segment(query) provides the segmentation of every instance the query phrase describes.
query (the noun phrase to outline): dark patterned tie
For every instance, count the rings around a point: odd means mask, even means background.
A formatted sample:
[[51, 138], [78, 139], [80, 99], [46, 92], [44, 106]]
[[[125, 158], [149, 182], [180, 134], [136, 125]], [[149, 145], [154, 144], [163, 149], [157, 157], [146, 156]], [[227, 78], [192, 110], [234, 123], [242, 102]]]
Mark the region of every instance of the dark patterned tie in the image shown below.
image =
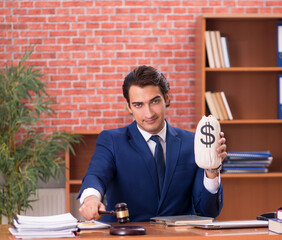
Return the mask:
[[151, 138], [156, 144], [155, 151], [155, 155], [154, 157], [156, 162], [158, 175], [159, 189], [159, 193], [160, 195], [162, 190], [164, 178], [165, 172], [165, 165], [164, 158], [163, 149], [160, 142], [159, 137], [158, 135], [152, 135]]

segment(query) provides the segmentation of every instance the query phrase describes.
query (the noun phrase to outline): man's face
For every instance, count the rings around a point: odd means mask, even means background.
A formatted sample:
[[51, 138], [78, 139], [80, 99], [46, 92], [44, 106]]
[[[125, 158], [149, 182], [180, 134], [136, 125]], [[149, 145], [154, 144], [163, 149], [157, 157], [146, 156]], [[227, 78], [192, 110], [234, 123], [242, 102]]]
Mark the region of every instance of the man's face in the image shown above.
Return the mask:
[[144, 87], [140, 87], [133, 84], [129, 89], [129, 96], [130, 106], [128, 103], [128, 109], [133, 115], [139, 127], [144, 130], [152, 134], [158, 133], [164, 126], [164, 122], [166, 106], [168, 103], [168, 94], [165, 100], [158, 86], [149, 85]]

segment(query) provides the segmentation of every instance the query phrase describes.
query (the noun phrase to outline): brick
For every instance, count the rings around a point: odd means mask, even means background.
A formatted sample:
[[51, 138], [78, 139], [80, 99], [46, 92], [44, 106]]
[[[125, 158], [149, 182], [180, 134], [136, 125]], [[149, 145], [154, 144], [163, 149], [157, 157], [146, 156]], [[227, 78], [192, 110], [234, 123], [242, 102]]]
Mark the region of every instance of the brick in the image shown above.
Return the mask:
[[56, 104], [58, 105], [54, 105], [52, 108], [57, 111], [62, 110], [64, 111], [69, 110], [77, 110], [78, 108], [77, 104]]
[[46, 22], [46, 17], [31, 17], [27, 16], [29, 17], [20, 17], [18, 18], [18, 22], [34, 22], [38, 23], [39, 22], [44, 22], [42, 23]]
[[117, 116], [116, 111], [103, 111], [103, 112], [102, 116], [105, 117], [116, 117]]
[[58, 115], [59, 118], [71, 118], [72, 114], [69, 112], [59, 112]]
[[92, 1], [63, 1], [62, 6], [65, 7], [92, 7], [94, 6], [94, 2]]
[[34, 3], [36, 8], [53, 8], [60, 7], [60, 2], [58, 1], [35, 1]]
[[100, 117], [102, 115], [101, 111], [94, 111], [90, 110], [86, 112], [88, 112], [88, 117]]
[[94, 120], [92, 119], [81, 119], [81, 124], [88, 125], [89, 125], [92, 124], [90, 125], [94, 124]]
[[49, 61], [49, 65], [52, 66], [76, 66], [76, 61], [70, 60], [56, 60], [54, 61]]
[[52, 125], [75, 125], [79, 124], [79, 120], [77, 119], [56, 119], [58, 120], [53, 120], [51, 121]]
[[73, 36], [77, 36], [77, 31], [52, 31], [51, 33], [50, 31], [50, 35], [51, 37], [66, 36], [70, 37]]
[[238, 6], [255, 6], [253, 5], [258, 6], [262, 6], [264, 5], [264, 1], [259, 0], [257, 1], [246, 1], [248, 0], [241, 1], [239, 0], [238, 2]]
[[282, 6], [282, 2], [279, 0], [268, 0], [270, 1], [266, 1], [265, 4], [267, 6], [272, 6], [274, 7], [277, 6], [275, 7]]
[[74, 118], [83, 118], [87, 117], [87, 112], [83, 111], [85, 112], [82, 111], [78, 111], [80, 112], [74, 112], [73, 115]]
[[12, 29], [12, 25], [10, 24], [0, 24], [0, 30], [11, 30]]

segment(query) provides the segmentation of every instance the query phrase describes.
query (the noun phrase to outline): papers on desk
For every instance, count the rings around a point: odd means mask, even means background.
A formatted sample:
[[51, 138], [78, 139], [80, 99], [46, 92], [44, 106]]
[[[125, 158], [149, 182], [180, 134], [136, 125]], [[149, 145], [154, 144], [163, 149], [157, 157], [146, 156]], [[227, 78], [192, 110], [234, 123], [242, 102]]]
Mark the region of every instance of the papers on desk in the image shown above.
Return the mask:
[[17, 238], [24, 238], [22, 239], [30, 238], [28, 239], [35, 238], [53, 238], [72, 237], [76, 237], [77, 225], [77, 219], [73, 217], [69, 212], [65, 214], [56, 215], [48, 216], [42, 216], [38, 217], [17, 215], [13, 220], [11, 224], [12, 227], [8, 230]]

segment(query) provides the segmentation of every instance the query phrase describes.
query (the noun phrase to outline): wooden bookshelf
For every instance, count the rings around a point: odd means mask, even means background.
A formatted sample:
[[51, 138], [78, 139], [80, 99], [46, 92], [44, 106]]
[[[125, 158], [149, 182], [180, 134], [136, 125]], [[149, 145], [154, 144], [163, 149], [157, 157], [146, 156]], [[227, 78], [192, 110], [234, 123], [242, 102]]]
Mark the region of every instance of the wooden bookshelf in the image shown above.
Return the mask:
[[82, 140], [80, 143], [73, 146], [76, 154], [75, 156], [67, 151], [65, 154], [65, 163], [66, 169], [65, 173], [66, 179], [65, 185], [66, 197], [66, 212], [73, 212], [75, 210], [71, 208], [71, 198], [70, 196], [72, 193], [77, 194], [79, 191], [81, 185], [82, 179], [86, 173], [88, 166], [90, 162], [95, 149], [96, 141], [100, 132], [98, 131], [77, 131], [72, 133], [78, 134], [82, 136]]
[[[249, 151], [270, 150], [274, 158], [267, 174], [221, 174], [224, 190], [224, 208], [218, 220], [255, 219], [257, 215], [275, 210], [282, 206], [282, 149], [281, 145], [282, 133], [282, 120], [278, 119], [278, 75], [282, 73], [282, 68], [277, 66], [277, 38], [276, 27], [277, 23], [282, 21], [281, 15], [265, 15], [257, 14], [233, 15], [220, 14], [216, 15], [202, 15], [197, 20], [196, 49], [196, 123], [204, 116], [209, 114], [205, 101], [204, 92], [209, 91], [224, 91], [228, 101], [234, 120], [230, 121], [219, 121], [227, 139], [227, 151]], [[208, 68], [205, 50], [205, 30], [219, 30], [222, 36], [227, 37], [231, 68]]]

